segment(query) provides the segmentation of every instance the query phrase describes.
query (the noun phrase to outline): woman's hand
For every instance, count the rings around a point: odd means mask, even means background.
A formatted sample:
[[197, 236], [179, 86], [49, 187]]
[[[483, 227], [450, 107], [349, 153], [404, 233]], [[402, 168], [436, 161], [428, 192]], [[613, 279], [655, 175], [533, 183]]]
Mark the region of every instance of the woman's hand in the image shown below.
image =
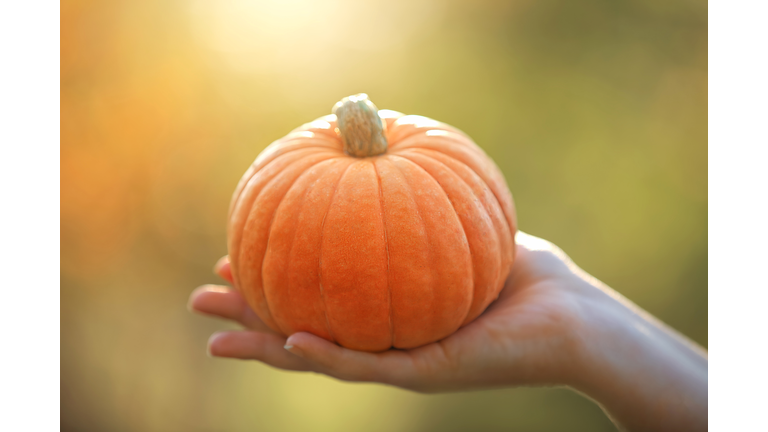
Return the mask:
[[[191, 296], [190, 308], [195, 311], [236, 321], [248, 330], [217, 333], [209, 339], [209, 352], [214, 356], [258, 360], [281, 369], [319, 372], [342, 380], [379, 382], [421, 392], [434, 392], [523, 385], [568, 385], [596, 399], [616, 421], [632, 430], [706, 430], [707, 404], [707, 359], [702, 350], [578, 268], [560, 249], [547, 241], [519, 232], [516, 237], [517, 256], [509, 277], [498, 299], [477, 319], [444, 340], [411, 350], [393, 350], [376, 354], [349, 350], [308, 333], [295, 333], [286, 339], [270, 330], [249, 308], [239, 293], [226, 287], [209, 285], [198, 288]], [[233, 279], [226, 256], [216, 266], [216, 272], [231, 283]]]
[[[578, 286], [570, 287], [567, 280], [572, 277], [564, 256], [548, 242], [519, 233], [517, 258], [512, 272], [498, 300], [479, 318], [444, 340], [412, 350], [396, 350], [375, 354], [349, 350], [308, 333], [297, 333], [286, 339], [275, 334], [250, 310], [239, 293], [226, 287], [202, 286], [191, 295], [192, 310], [234, 320], [245, 326], [249, 330], [214, 334], [209, 343], [210, 354], [217, 356], [259, 360], [281, 369], [318, 371], [344, 380], [381, 382], [423, 392], [428, 392], [526, 384], [565, 384], [573, 371], [578, 349], [575, 331], [579, 324]], [[216, 265], [216, 272], [232, 283], [228, 260], [224, 258]]]

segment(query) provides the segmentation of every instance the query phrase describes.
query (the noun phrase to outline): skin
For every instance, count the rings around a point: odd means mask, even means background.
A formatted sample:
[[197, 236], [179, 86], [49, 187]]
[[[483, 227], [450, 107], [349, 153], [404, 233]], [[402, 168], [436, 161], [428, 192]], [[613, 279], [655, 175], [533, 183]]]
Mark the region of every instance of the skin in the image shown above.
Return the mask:
[[[705, 350], [667, 326], [576, 266], [558, 247], [545, 240], [519, 232], [516, 236], [517, 256], [500, 297], [477, 319], [444, 340], [415, 349], [368, 353], [349, 350], [308, 333], [296, 333], [287, 338], [270, 330], [247, 305], [239, 292], [223, 286], [205, 285], [193, 291], [189, 303], [191, 311], [235, 321], [244, 326], [245, 330], [216, 333], [210, 338], [208, 348], [211, 356], [255, 360], [286, 370], [317, 372], [346, 381], [383, 383], [422, 393], [428, 393], [517, 386], [567, 386], [595, 400], [620, 429], [631, 431], [698, 431], [707, 429], [708, 389], [708, 362]], [[225, 256], [216, 265], [215, 272], [231, 283], [232, 278], [228, 260]]]

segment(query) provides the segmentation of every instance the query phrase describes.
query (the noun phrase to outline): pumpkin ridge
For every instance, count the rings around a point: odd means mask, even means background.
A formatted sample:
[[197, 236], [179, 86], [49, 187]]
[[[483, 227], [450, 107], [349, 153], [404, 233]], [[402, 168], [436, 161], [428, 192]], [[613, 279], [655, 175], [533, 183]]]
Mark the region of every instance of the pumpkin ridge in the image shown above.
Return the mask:
[[504, 218], [503, 219], [506, 223], [507, 226], [510, 231], [510, 237], [514, 237], [514, 233], [512, 232], [506, 219], [506, 215], [502, 205], [499, 201], [498, 197], [493, 193], [493, 189], [486, 182], [472, 167], [465, 163], [448, 154], [435, 149], [427, 148], [414, 148], [416, 147], [405, 150], [406, 151], [411, 150], [415, 153], [423, 155], [442, 163], [449, 169], [457, 174], [464, 181], [463, 177], [451, 167], [438, 159], [435, 155], [438, 155], [465, 167], [471, 172], [488, 188]]
[[[276, 156], [272, 161], [267, 163], [253, 173], [242, 189], [240, 194], [232, 207], [232, 211], [227, 218], [230, 224], [236, 211], [242, 211], [246, 213], [243, 225], [240, 229], [239, 236], [228, 235], [229, 238], [235, 237], [239, 239], [237, 243], [237, 247], [228, 243], [228, 248], [232, 248], [229, 253], [235, 257], [230, 256], [233, 269], [237, 270], [238, 265], [240, 258], [240, 246], [249, 215], [252, 210], [254, 204], [263, 190], [272, 183], [273, 180], [279, 176], [282, 171], [275, 173], [273, 177], [262, 186], [261, 190], [253, 197], [253, 201], [248, 205], [242, 202], [242, 192], [252, 186], [251, 182], [255, 176], [270, 164], [276, 162], [283, 154]], [[295, 164], [301, 162], [301, 157], [287, 163], [283, 170], [288, 169]], [[238, 271], [236, 271], [232, 274], [235, 276], [235, 281], [239, 280]], [[318, 153], [311, 152], [303, 157], [311, 156]], [[242, 205], [242, 209], [238, 209], [238, 205]], [[235, 228], [228, 228], [228, 231]]]
[[[390, 258], [389, 276], [393, 285], [389, 285], [393, 327], [393, 346], [398, 349], [404, 349], [416, 347], [413, 343], [414, 336], [410, 330], [417, 321], [420, 332], [428, 327], [434, 311], [428, 305], [434, 302], [439, 290], [435, 289], [437, 277], [432, 269], [435, 258], [434, 248], [425, 219], [422, 214], [413, 187], [396, 163], [404, 159], [387, 155], [375, 161], [378, 170], [381, 174], [382, 197], [387, 205], [383, 206], [384, 220], [388, 230], [388, 246], [390, 246]], [[420, 250], [416, 260], [421, 261], [419, 266], [421, 283], [414, 287], [416, 292], [406, 289], [412, 282], [411, 274], [415, 268], [407, 264], [403, 266], [404, 262], [413, 263], [410, 259], [404, 261], [404, 257], [411, 254], [407, 251], [413, 249]], [[414, 297], [422, 299], [421, 305], [404, 312], [401, 306], [412, 304]], [[417, 242], [406, 250], [402, 250], [404, 239], [412, 239]], [[384, 198], [383, 191], [385, 186], [392, 195]], [[401, 218], [407, 218], [409, 222], [403, 228]], [[412, 236], [403, 236], [403, 232], [411, 232]], [[397, 285], [398, 280], [402, 281], [403, 285]], [[425, 343], [430, 342], [423, 339], [418, 339]]]
[[[329, 164], [328, 167], [324, 167], [324, 171], [312, 184], [308, 185], [304, 201], [298, 211], [298, 219], [290, 251], [288, 255], [287, 271], [290, 272], [296, 271], [294, 264], [297, 257], [293, 254], [299, 235], [303, 227], [301, 223], [304, 212], [307, 211], [307, 197], [314, 193], [318, 183], [330, 175], [328, 171], [333, 169], [330, 165], [339, 165], [343, 167], [337, 174], [336, 184], [331, 186], [337, 187], [342, 175], [353, 162], [350, 158], [343, 156], [333, 159], [334, 163]], [[324, 327], [333, 342], [335, 339], [330, 329], [330, 324], [325, 312], [325, 304], [321, 303], [323, 314]], [[311, 266], [307, 271], [313, 272], [315, 267], [319, 269], [319, 266]], [[318, 240], [318, 246], [322, 243], [322, 232]], [[322, 293], [323, 288], [319, 287], [321, 291], [319, 292], [322, 303], [323, 302]], [[320, 251], [318, 247], [317, 255], [318, 261], [320, 258]], [[320, 275], [318, 270], [318, 283], [320, 283]], [[327, 206], [330, 208], [330, 198]], [[323, 214], [323, 220], [326, 214]], [[306, 218], [303, 222], [307, 222]]]
[[[312, 145], [300, 146], [298, 145], [294, 148], [288, 149], [283, 152], [276, 155], [271, 159], [266, 161], [262, 160], [257, 165], [258, 158], [249, 166], [248, 171], [253, 167], [253, 172], [249, 173], [246, 170], [246, 173], [239, 182], [233, 195], [228, 213], [228, 219], [231, 217], [236, 205], [247, 185], [255, 175], [277, 159], [292, 152], [308, 148], [320, 148], [330, 150], [328, 147], [316, 145]], [[281, 150], [281, 144], [288, 144], [289, 141], [276, 145], [272, 153], [276, 153]], [[265, 160], [273, 154], [265, 156]], [[264, 151], [269, 147], [268, 145]], [[277, 143], [279, 140], [273, 143]], [[247, 181], [245, 179], [247, 175]]]
[[[302, 178], [310, 173], [311, 170], [317, 166], [323, 163], [345, 158], [341, 156], [337, 156], [319, 161], [306, 168], [293, 182], [287, 189], [285, 194], [276, 208], [271, 218], [269, 230], [264, 256], [262, 259], [262, 268], [261, 272], [262, 278], [262, 289], [265, 293], [264, 298], [269, 310], [268, 298], [267, 300], [264, 279], [264, 266], [269, 248], [269, 241], [272, 236], [272, 231], [274, 227], [274, 219], [280, 211], [283, 206], [285, 198]], [[288, 255], [290, 257], [298, 235], [298, 231], [297, 229], [292, 237], [291, 244]], [[302, 195], [301, 204], [303, 205], [312, 188], [311, 186], [306, 188]], [[277, 321], [273, 316], [273, 320], [277, 323]]]
[[384, 218], [384, 208], [383, 191], [381, 177], [375, 163], [372, 164], [377, 177], [379, 192], [379, 197], [383, 230], [384, 232], [384, 241], [387, 258], [387, 283], [389, 307], [389, 325], [391, 342], [391, 346], [394, 346], [394, 329], [392, 303], [392, 292], [390, 282], [390, 257], [389, 248], [386, 225]]
[[[269, 303], [264, 292], [263, 262], [266, 255], [266, 251], [269, 245], [269, 238], [276, 213], [288, 192], [293, 186], [299, 178], [303, 176], [309, 169], [320, 163], [334, 157], [329, 157], [311, 165], [294, 179], [282, 195], [270, 219], [266, 243], [264, 249], [264, 255], [262, 258], [260, 279], [261, 277], [261, 289], [266, 309], [270, 319], [274, 322], [280, 332], [285, 333], [278, 323], [274, 319], [269, 306]], [[249, 209], [249, 213], [253, 210], [253, 206], [257, 203], [258, 198], [269, 185], [276, 180], [277, 176], [275, 178], [271, 179], [259, 193]], [[241, 248], [238, 252], [238, 261], [242, 262], [242, 243]], [[239, 234], [242, 237], [247, 226], [247, 219], [243, 226], [243, 231]], [[300, 161], [300, 159], [295, 161], [290, 166]]]
[[[392, 163], [391, 164], [400, 174], [403, 179], [403, 183], [415, 205], [415, 212], [419, 219], [421, 225], [427, 233], [426, 224], [422, 215], [421, 214], [421, 210], [418, 202], [415, 198], [412, 188], [405, 175], [403, 174], [401, 169], [396, 164]], [[432, 259], [434, 255], [432, 251], [433, 243], [430, 241], [428, 233], [426, 237], [427, 241], [427, 250], [428, 258], [427, 262], [432, 263]], [[430, 280], [432, 291], [434, 291], [434, 279], [432, 276], [433, 272], [430, 265]], [[389, 158], [400, 157], [395, 155], [391, 155]], [[393, 347], [394, 345], [394, 337], [393, 339]]]
[[342, 180], [354, 163], [350, 163], [339, 177], [335, 185], [329, 201], [329, 204], [323, 217], [320, 228], [320, 236], [319, 241], [320, 247], [318, 265], [318, 276], [320, 292], [323, 306], [323, 310], [328, 331], [333, 343], [336, 339], [332, 330], [328, 316], [328, 312], [325, 295], [322, 283], [322, 273], [321, 269], [322, 263], [323, 249], [322, 251], [324, 229], [327, 216], [330, 210], [333, 205], [333, 201], [339, 186]]
[[[401, 156], [402, 155], [392, 155], [389, 157], [398, 157], [412, 164], [425, 173], [436, 182], [451, 206], [455, 214], [455, 208], [453, 208], [453, 204], [438, 181], [422, 167], [409, 159]], [[426, 229], [427, 226], [421, 213], [421, 207], [419, 204], [419, 200], [416, 199], [411, 184], [406, 180], [405, 184], [411, 196], [411, 198], [416, 205], [416, 213], [418, 216], [422, 226]], [[433, 250], [434, 244], [429, 235], [427, 235], [428, 243], [427, 249], [430, 257], [429, 262], [431, 263], [434, 256]], [[456, 214], [457, 219], [459, 219], [459, 225], [462, 226], [462, 233], [467, 244], [467, 250], [471, 253], [468, 246], [469, 244], [466, 238], [466, 234], [460, 220]], [[470, 268], [472, 272], [472, 276], [471, 278], [473, 287], [472, 289], [474, 294], [474, 270], [470, 255]], [[392, 164], [401, 174], [405, 180], [407, 176], [404, 175], [401, 168], [396, 164]], [[431, 278], [431, 282], [434, 284], [434, 278]], [[435, 271], [430, 268], [432, 275]], [[461, 327], [461, 321], [458, 326]], [[434, 286], [433, 284], [432, 289], [434, 291]], [[471, 302], [467, 307], [471, 306]]]
[[[467, 168], [474, 175], [474, 171], [466, 165], [436, 150], [414, 149], [411, 153], [427, 158], [453, 174], [459, 181], [465, 185], [472, 195], [475, 200], [480, 203], [479, 207], [485, 215], [497, 239], [499, 247], [498, 256], [499, 262], [499, 266], [493, 279], [493, 283], [489, 292], [496, 291], [506, 276], [505, 271], [509, 273], [509, 266], [503, 265], [507, 262], [507, 258], [504, 253], [505, 248], [504, 243], [510, 244], [515, 239], [498, 230], [507, 225], [506, 218], [502, 209], [497, 205], [501, 217], [492, 217], [492, 210], [487, 207], [494, 205], [490, 201], [486, 207], [486, 199], [482, 199], [477, 194], [472, 186], [455, 170], [436, 156], [439, 155]], [[480, 182], [489, 190], [491, 190], [480, 177], [475, 174]], [[488, 298], [488, 292], [486, 292], [486, 296], [479, 301], [484, 304]], [[470, 309], [463, 321], [465, 324], [469, 316]], [[511, 255], [509, 265], [515, 259]], [[499, 228], [497, 221], [504, 225]], [[407, 152], [401, 156], [407, 157]], [[495, 195], [492, 200], [496, 201]], [[506, 237], [507, 242], [503, 241]]]
[[[467, 165], [444, 153], [431, 149], [413, 149], [414, 153], [422, 155], [436, 161], [444, 166], [449, 170], [455, 173], [469, 188], [472, 192], [473, 196], [483, 202], [477, 195], [472, 187], [461, 175], [448, 165], [432, 154], [437, 154], [465, 167], [476, 176], [491, 193], [496, 204], [501, 213], [501, 220], [507, 228], [508, 234], [499, 232], [499, 228], [495, 222], [491, 222], [496, 234], [499, 239], [503, 239], [506, 237], [510, 244], [514, 245], [514, 235], [507, 221], [502, 207], [498, 201], [498, 198], [494, 195], [492, 190], [479, 175]], [[485, 204], [481, 206], [486, 212], [491, 221], [497, 220], [491, 215], [491, 211]], [[496, 279], [502, 279], [505, 269], [502, 265], [499, 270], [500, 273]], [[505, 247], [500, 249], [502, 263], [506, 262], [504, 254]], [[514, 260], [514, 250], [510, 257], [510, 265]]]
[[[400, 154], [399, 156], [410, 161], [424, 171], [428, 175], [435, 180], [440, 187], [439, 189], [444, 193], [451, 205], [451, 206], [456, 214], [464, 236], [470, 256], [471, 268], [472, 272], [471, 276], [472, 284], [472, 300], [475, 298], [475, 278], [474, 257], [466, 231], [463, 220], [458, 214], [455, 207], [454, 200], [452, 199], [438, 179], [419, 163], [407, 157], [407, 155]], [[469, 306], [466, 316], [461, 320], [461, 325], [462, 327], [471, 310], [472, 301]], [[435, 160], [435, 162], [439, 163], [444, 166], [439, 161]]]
[[[512, 235], [514, 235], [516, 224], [510, 223], [515, 219], [513, 215], [508, 214], [499, 195], [492, 185], [490, 178], [485, 176], [479, 171], [469, 164], [448, 153], [444, 152], [439, 149], [428, 147], [415, 146], [400, 150], [403, 152], [409, 150], [429, 150], [438, 152], [466, 166], [476, 174], [489, 188], [505, 216], [506, 222]], [[480, 150], [480, 152], [474, 152], [478, 156], [482, 156], [482, 158], [490, 160], [490, 158], [477, 145], [473, 146]], [[468, 146], [464, 146], [459, 144], [458, 147], [462, 149], [472, 149]], [[455, 148], [456, 146], [457, 142], [451, 142]], [[515, 251], [513, 247], [513, 256], [515, 255]], [[510, 210], [514, 211], [514, 207]]]

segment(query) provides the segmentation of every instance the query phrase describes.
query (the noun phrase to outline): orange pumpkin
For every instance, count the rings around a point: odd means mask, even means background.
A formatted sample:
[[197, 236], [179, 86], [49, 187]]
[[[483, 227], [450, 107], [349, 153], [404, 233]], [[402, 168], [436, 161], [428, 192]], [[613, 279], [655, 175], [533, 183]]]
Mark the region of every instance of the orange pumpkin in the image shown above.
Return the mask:
[[364, 94], [348, 97], [335, 105], [333, 114], [308, 123], [267, 147], [246, 172], [235, 191], [229, 211], [228, 246], [235, 285], [253, 309], [270, 328], [285, 335], [305, 330], [348, 348], [367, 351], [416, 347], [442, 339], [478, 317], [498, 296], [514, 259], [516, 219], [512, 197], [498, 168], [470, 138], [457, 129], [428, 118], [377, 109]]

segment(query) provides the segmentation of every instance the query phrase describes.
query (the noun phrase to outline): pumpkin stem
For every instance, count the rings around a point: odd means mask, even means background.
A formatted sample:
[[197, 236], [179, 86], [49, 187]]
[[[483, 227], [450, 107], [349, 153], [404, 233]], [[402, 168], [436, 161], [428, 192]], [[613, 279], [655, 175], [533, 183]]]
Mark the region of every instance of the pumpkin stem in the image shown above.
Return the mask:
[[337, 117], [337, 129], [343, 142], [345, 152], [351, 156], [362, 157], [374, 156], [387, 152], [387, 140], [385, 134], [386, 123], [379, 116], [377, 107], [369, 100], [366, 94], [362, 93], [344, 98], [335, 104], [332, 111]]

